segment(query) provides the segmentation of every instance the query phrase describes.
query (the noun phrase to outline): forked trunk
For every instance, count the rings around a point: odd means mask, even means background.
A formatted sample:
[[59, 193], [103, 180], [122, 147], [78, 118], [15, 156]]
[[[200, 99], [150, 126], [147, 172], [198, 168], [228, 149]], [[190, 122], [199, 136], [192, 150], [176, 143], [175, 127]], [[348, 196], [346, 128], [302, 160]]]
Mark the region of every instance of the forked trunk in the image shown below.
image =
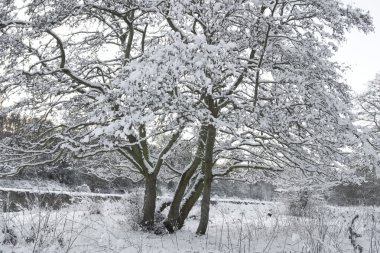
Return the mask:
[[[186, 172], [183, 174], [179, 183], [172, 202], [170, 208], [167, 218], [164, 222], [164, 226], [165, 226], [169, 233], [173, 233], [176, 229], [180, 229], [182, 227], [183, 223], [191, 209], [198, 199], [200, 194], [197, 194], [197, 189], [196, 189], [198, 181], [194, 184], [193, 189], [188, 199], [186, 199], [180, 212], [180, 210], [182, 201], [189, 182], [191, 177], [195, 173], [193, 172], [190, 174]], [[181, 214], [184, 218], [180, 218]], [[185, 212], [183, 211], [189, 209], [189, 210]], [[200, 188], [200, 192], [202, 191]]]
[[[178, 217], [180, 217], [180, 210], [184, 195], [188, 185], [191, 179], [195, 173], [201, 162], [201, 158], [203, 157], [204, 147], [205, 142], [207, 137], [207, 125], [202, 125], [199, 135], [197, 150], [194, 159], [190, 165], [184, 173], [183, 173], [179, 182], [171, 204], [167, 218], [164, 222], [164, 226], [165, 226], [169, 233], [173, 233], [176, 229], [180, 229], [183, 225], [184, 220], [186, 219], [189, 212], [199, 197], [200, 196], [196, 197], [195, 202], [191, 206], [185, 203], [184, 205], [186, 208], [190, 208], [190, 210], [185, 212], [186, 214], [184, 219]], [[190, 201], [189, 204], [193, 202]], [[192, 196], [189, 197], [192, 198]]]
[[181, 176], [180, 182], [179, 182], [170, 207], [168, 215], [166, 219], [163, 224], [168, 231], [169, 233], [173, 233], [178, 227], [178, 223], [177, 220], [179, 216], [180, 210], [181, 201], [182, 201], [188, 182], [186, 172]]
[[184, 223], [190, 212], [195, 204], [198, 200], [203, 190], [203, 179], [200, 178], [195, 184], [191, 193], [189, 196], [184, 202], [181, 208], [179, 215], [177, 219], [177, 223], [178, 229], [181, 229], [184, 225]]

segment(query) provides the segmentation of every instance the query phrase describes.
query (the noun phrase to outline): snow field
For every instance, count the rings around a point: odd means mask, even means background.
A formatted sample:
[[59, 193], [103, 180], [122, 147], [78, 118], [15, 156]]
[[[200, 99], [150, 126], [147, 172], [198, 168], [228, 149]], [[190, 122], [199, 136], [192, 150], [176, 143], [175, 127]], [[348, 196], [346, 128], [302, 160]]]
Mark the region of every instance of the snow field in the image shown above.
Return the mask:
[[[76, 205], [69, 206], [57, 211], [44, 209], [37, 207], [17, 213], [1, 213], [0, 224], [2, 231], [0, 235], [0, 253], [12, 252], [16, 253], [33, 252], [49, 253], [68, 252], [78, 253], [91, 252], [117, 252], [121, 253], [148, 252], [154, 253], [159, 252], [248, 252], [266, 252], [270, 253], [301, 252], [307, 253], [328, 252], [354, 252], [353, 245], [350, 239], [349, 226], [356, 235], [354, 239], [356, 244], [363, 248], [363, 252], [380, 252], [380, 231], [379, 226], [380, 216], [378, 208], [366, 207], [345, 207], [315, 206], [309, 211], [305, 217], [296, 217], [289, 215], [286, 204], [279, 202], [268, 202], [250, 201], [246, 204], [241, 204], [221, 202], [212, 206], [210, 216], [209, 230], [205, 236], [196, 236], [195, 231], [198, 224], [200, 209], [197, 205], [189, 216], [184, 228], [175, 234], [169, 234], [157, 235], [141, 231], [137, 224], [141, 205], [140, 194], [133, 193], [125, 196], [122, 200], [114, 202], [108, 201], [98, 203], [87, 199]], [[359, 216], [352, 226], [352, 220], [357, 214]]]

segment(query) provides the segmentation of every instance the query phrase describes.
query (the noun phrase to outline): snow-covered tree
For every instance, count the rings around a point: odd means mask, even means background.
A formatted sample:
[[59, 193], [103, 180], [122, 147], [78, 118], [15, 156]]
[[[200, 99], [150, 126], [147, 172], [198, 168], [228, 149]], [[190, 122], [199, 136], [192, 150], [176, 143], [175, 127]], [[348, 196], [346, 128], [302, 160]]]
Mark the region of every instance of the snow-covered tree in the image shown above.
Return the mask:
[[370, 176], [374, 178], [378, 177], [379, 173], [380, 165], [380, 74], [377, 74], [374, 80], [370, 82], [366, 92], [358, 96], [356, 100], [358, 108], [357, 112], [358, 114], [358, 121], [357, 123], [361, 130], [361, 134], [360, 134], [362, 141], [361, 146], [361, 154], [363, 154], [364, 159], [360, 159], [361, 163], [359, 168], [370, 174]]
[[[207, 226], [211, 185], [213, 178], [231, 173], [236, 170], [247, 169], [256, 171], [256, 176], [280, 173], [282, 178], [293, 182], [301, 177], [309, 182], [319, 182], [322, 176], [327, 176], [331, 179], [340, 178], [346, 156], [345, 146], [355, 143], [349, 110], [350, 102], [349, 88], [342, 82], [340, 66], [330, 59], [340, 42], [344, 39], [344, 33], [354, 26], [367, 33], [372, 30], [371, 19], [365, 12], [335, 1], [241, 1], [237, 4], [232, 4], [228, 1], [216, 1], [188, 2], [172, 2], [169, 7], [170, 26], [178, 33], [182, 43], [181, 55], [186, 55], [185, 59], [197, 59], [192, 76], [185, 79], [186, 85], [202, 101], [196, 118], [204, 128], [199, 137], [204, 145], [199, 184], [195, 184], [191, 195], [183, 202], [183, 209], [190, 200], [195, 200], [203, 193], [201, 220], [197, 233], [204, 234]], [[172, 217], [169, 212], [168, 223]]]
[[[154, 50], [163, 40], [158, 29], [159, 18], [155, 6], [147, 1], [11, 1], [1, 2], [0, 28], [2, 33], [0, 41], [0, 54], [2, 65], [0, 82], [3, 95], [8, 98], [8, 106], [3, 107], [3, 113], [14, 111], [34, 117], [51, 120], [57, 123], [49, 129], [39, 133], [32, 139], [27, 139], [16, 147], [6, 140], [2, 144], [3, 154], [12, 155], [12, 161], [8, 160], [8, 171], [4, 175], [16, 173], [22, 168], [39, 164], [41, 155], [50, 157], [46, 162], [53, 162], [61, 158], [67, 152], [73, 153], [77, 158], [95, 157], [104, 152], [118, 152], [145, 181], [146, 186], [142, 224], [151, 228], [154, 218], [157, 177], [166, 155], [178, 139], [184, 127], [182, 116], [174, 107], [178, 98], [173, 92], [174, 79], [156, 80], [156, 71], [161, 67], [163, 72], [170, 76], [161, 61], [170, 59], [149, 57], [149, 53], [159, 53]], [[150, 144], [160, 135], [166, 136], [167, 140], [163, 147], [151, 149]], [[145, 76], [141, 76], [136, 69], [144, 71]]]
[[[2, 94], [8, 95], [9, 104], [3, 111], [20, 111], [57, 122], [54, 127], [17, 149], [2, 144], [4, 150], [28, 153], [22, 164], [33, 165], [33, 154], [47, 154], [58, 160], [61, 153], [70, 152], [82, 158], [112, 151], [119, 153], [145, 181], [144, 217], [142, 223], [151, 227], [154, 219], [157, 176], [164, 166], [181, 176], [165, 224], [169, 231], [180, 228], [192, 207], [203, 192], [201, 218], [197, 233], [205, 234], [207, 227], [212, 182], [215, 178], [247, 170], [255, 172], [254, 177], [279, 175], [285, 181], [303, 180], [309, 182], [318, 182], [322, 175], [333, 178], [344, 170], [345, 149], [354, 139], [349, 111], [350, 103], [349, 87], [341, 81], [341, 69], [331, 58], [348, 29], [355, 27], [369, 33], [373, 28], [370, 16], [363, 11], [334, 0], [319, 1], [315, 0], [244, 0], [166, 1], [150, 0], [36, 1], [14, 2], [10, 0], [0, 4], [0, 60], [2, 64], [0, 84]], [[184, 168], [174, 168], [168, 161], [189, 139], [193, 139], [188, 149], [192, 157]]]

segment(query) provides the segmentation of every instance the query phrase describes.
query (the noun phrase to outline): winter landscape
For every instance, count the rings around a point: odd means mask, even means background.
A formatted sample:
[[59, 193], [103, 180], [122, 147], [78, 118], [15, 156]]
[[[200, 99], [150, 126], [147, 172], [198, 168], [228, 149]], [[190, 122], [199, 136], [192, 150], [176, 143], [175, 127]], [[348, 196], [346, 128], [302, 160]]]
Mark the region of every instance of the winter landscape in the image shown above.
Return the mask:
[[176, 252], [319, 253], [330, 252], [379, 253], [380, 246], [380, 74], [350, 71], [343, 53], [351, 35], [359, 32], [363, 39], [359, 48], [352, 47], [348, 57], [369, 53], [368, 60], [353, 62], [370, 70], [378, 63], [380, 49], [367, 46], [365, 37], [376, 34], [377, 15], [380, 5], [366, 0], [356, 4], [345, 0], [18, 0], [0, 0], [0, 253], [121, 252]]

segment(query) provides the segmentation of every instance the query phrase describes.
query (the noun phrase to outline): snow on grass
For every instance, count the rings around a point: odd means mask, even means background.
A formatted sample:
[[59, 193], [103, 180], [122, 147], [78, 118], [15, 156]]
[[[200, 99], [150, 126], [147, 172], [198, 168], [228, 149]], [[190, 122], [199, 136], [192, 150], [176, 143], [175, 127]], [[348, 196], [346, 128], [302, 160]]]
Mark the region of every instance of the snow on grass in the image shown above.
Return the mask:
[[[204, 236], [196, 236], [195, 233], [200, 213], [200, 209], [197, 205], [191, 213], [183, 229], [175, 234], [169, 234], [157, 235], [139, 230], [137, 223], [140, 212], [139, 194], [130, 194], [119, 201], [94, 202], [90, 200], [56, 211], [37, 208], [16, 213], [1, 213], [0, 226], [2, 230], [0, 237], [0, 252], [13, 252], [17, 253], [26, 252], [117, 252], [122, 253], [145, 252], [166, 252], [305, 252], [353, 252], [353, 247], [349, 238], [349, 227], [361, 237], [355, 238], [355, 243], [363, 248], [363, 252], [380, 252], [380, 232], [379, 228], [380, 214], [380, 209], [365, 207], [338, 207], [314, 206], [306, 217], [294, 217], [289, 215], [285, 204], [277, 202], [260, 202], [254, 201], [240, 204], [223, 202], [212, 205], [208, 233]], [[357, 214], [359, 217], [352, 226], [352, 220]]]

